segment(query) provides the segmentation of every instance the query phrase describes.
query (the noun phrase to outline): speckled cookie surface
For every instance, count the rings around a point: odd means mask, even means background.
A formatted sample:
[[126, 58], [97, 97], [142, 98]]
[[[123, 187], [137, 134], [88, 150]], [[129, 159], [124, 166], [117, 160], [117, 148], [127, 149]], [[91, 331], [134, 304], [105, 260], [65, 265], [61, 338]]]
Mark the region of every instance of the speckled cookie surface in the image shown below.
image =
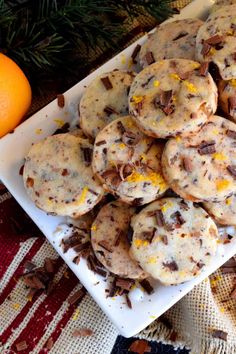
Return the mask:
[[112, 193], [120, 197], [124, 202], [135, 205], [141, 205], [157, 199], [165, 192], [168, 187], [163, 177], [161, 169], [161, 157], [164, 146], [164, 143], [144, 135], [130, 116], [125, 116], [114, 121], [104, 128], [97, 136], [95, 141], [92, 166], [94, 171], [103, 183], [105, 188]]
[[224, 6], [236, 4], [236, 0], [216, 0], [213, 5], [211, 9], [211, 12], [215, 11]]
[[216, 225], [207, 213], [200, 206], [194, 206], [192, 202], [186, 202], [179, 198], [165, 198], [154, 202], [147, 206], [138, 214], [132, 218], [133, 236], [131, 251], [132, 256], [135, 258], [146, 272], [166, 285], [177, 284], [190, 280], [199, 274], [205, 265], [206, 267], [215, 254], [217, 246], [217, 237], [218, 233]]
[[202, 61], [213, 62], [218, 68], [222, 79], [227, 80], [232, 79], [236, 77], [236, 63], [235, 59], [236, 47], [236, 4], [222, 7], [213, 12], [208, 18], [206, 22], [201, 26], [198, 32], [196, 40], [196, 59], [202, 62]]
[[94, 138], [96, 137], [97, 133], [101, 130], [108, 124], [119, 116], [126, 115], [128, 114], [128, 95], [129, 89], [135, 75], [134, 73], [116, 70], [103, 74], [94, 79], [90, 85], [86, 89], [80, 101], [80, 125], [85, 134]]
[[209, 213], [219, 224], [224, 225], [231, 225], [236, 226], [236, 195], [232, 195], [234, 196], [229, 197], [225, 200], [221, 202], [213, 203], [209, 202], [205, 202], [204, 205], [205, 208]]
[[102, 197], [104, 192], [102, 187], [98, 181], [93, 175], [91, 164], [93, 146], [86, 140], [74, 136], [70, 134], [59, 134], [47, 138], [33, 145], [26, 157], [23, 176], [25, 188], [29, 196], [38, 207], [47, 212], [52, 214], [70, 216], [74, 218], [84, 214], [92, 209], [99, 201]]
[[208, 72], [205, 77], [200, 74], [200, 64], [191, 60], [179, 59], [162, 60], [147, 67], [136, 76], [131, 86], [129, 97], [129, 106], [130, 112], [137, 122], [140, 127], [146, 134], [154, 137], [165, 138], [180, 135], [187, 135], [200, 129], [201, 125], [207, 121], [209, 115], [216, 111], [217, 103], [217, 89], [213, 80]]
[[219, 103], [219, 107], [226, 113], [227, 117], [231, 119], [235, 122], [236, 122], [236, 79], [226, 81], [222, 80], [219, 81], [218, 85]]
[[140, 65], [144, 67], [149, 65], [150, 59], [156, 62], [163, 59], [180, 58], [195, 60], [195, 45], [197, 32], [199, 28], [203, 22], [198, 19], [183, 19], [161, 25], [158, 27], [154, 33], [149, 35], [147, 41], [143, 44], [139, 54]]
[[162, 164], [164, 176], [173, 190], [183, 198], [194, 201], [222, 201], [232, 194], [236, 192], [236, 154], [235, 150], [236, 144], [236, 126], [233, 122], [218, 116], [212, 116], [209, 120], [198, 133], [190, 137], [171, 139], [166, 144], [162, 157]]
[[140, 279], [146, 277], [145, 273], [141, 268], [136, 261], [131, 258], [129, 254], [130, 245], [128, 241], [128, 234], [131, 218], [135, 211], [135, 209], [119, 201], [115, 201], [103, 206], [93, 224], [91, 230], [91, 243], [97, 258], [108, 270], [115, 274], [125, 278]]

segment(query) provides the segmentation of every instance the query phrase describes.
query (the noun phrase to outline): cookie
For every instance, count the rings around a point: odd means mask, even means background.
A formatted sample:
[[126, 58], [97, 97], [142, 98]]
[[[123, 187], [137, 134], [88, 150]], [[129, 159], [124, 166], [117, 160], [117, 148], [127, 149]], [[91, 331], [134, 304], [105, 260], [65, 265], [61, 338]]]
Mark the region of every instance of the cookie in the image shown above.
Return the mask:
[[36, 205], [36, 206], [50, 214], [68, 216], [75, 218], [88, 212], [99, 202], [103, 195], [104, 191], [98, 180], [93, 175], [91, 163], [93, 147], [88, 141], [67, 133], [51, 136], [33, 145], [26, 157], [25, 162], [23, 176], [25, 188], [29, 196]]
[[200, 207], [195, 205], [191, 202], [187, 202], [179, 198], [164, 198], [150, 204], [139, 213], [132, 218], [133, 236], [132, 243], [130, 251], [132, 255], [146, 272], [166, 285], [177, 284], [190, 280], [201, 273], [205, 266], [209, 265], [212, 258], [216, 254], [218, 232], [215, 223], [205, 211]]
[[218, 83], [219, 104], [219, 106], [222, 110], [227, 116], [229, 118], [236, 122], [236, 79], [226, 81], [222, 80], [221, 79]]
[[223, 7], [227, 5], [231, 5], [236, 4], [236, 1], [234, 0], [216, 0], [213, 5], [211, 9], [212, 12], [218, 10], [218, 9]]
[[124, 202], [135, 205], [142, 205], [158, 198], [165, 192], [168, 187], [163, 177], [161, 169], [161, 157], [164, 146], [164, 143], [153, 139], [144, 135], [139, 129], [135, 122], [129, 115], [118, 119], [114, 121], [104, 128], [97, 136], [95, 141], [92, 165], [93, 171], [99, 178], [104, 185], [105, 189], [118, 197]]
[[155, 32], [149, 35], [147, 40], [142, 46], [139, 55], [139, 59], [141, 67], [146, 67], [146, 66], [163, 59], [181, 58], [193, 60], [195, 59], [195, 51], [196, 37], [198, 30], [203, 23], [200, 19], [187, 19], [179, 20], [168, 23], [158, 26]]
[[203, 204], [205, 208], [208, 212], [216, 221], [218, 223], [222, 225], [229, 225], [236, 226], [236, 195], [232, 195], [234, 196], [229, 197], [225, 200], [221, 202], [216, 203], [206, 202]]
[[188, 135], [199, 130], [202, 125], [206, 122], [209, 116], [216, 111], [217, 105], [217, 88], [210, 74], [206, 73], [202, 74], [200, 64], [191, 60], [181, 59], [162, 60], [147, 67], [136, 76], [131, 86], [129, 97], [129, 106], [130, 112], [140, 127], [147, 135], [160, 138], [167, 138], [179, 135]]
[[79, 108], [80, 112], [80, 124], [82, 129], [86, 135], [95, 138], [99, 131], [112, 121], [120, 116], [128, 114], [128, 95], [131, 84], [135, 75], [133, 72], [128, 72], [116, 70], [108, 73], [105, 73], [94, 79], [90, 85], [87, 88], [81, 99]]
[[162, 158], [162, 164], [164, 176], [172, 189], [183, 198], [194, 201], [223, 201], [229, 196], [236, 192], [236, 156], [235, 152], [236, 142], [236, 126], [233, 122], [218, 116], [212, 116], [199, 132], [191, 136], [183, 138], [171, 139], [166, 143]]
[[196, 40], [196, 58], [201, 62], [211, 62], [216, 65], [223, 80], [229, 80], [236, 77], [235, 52], [236, 54], [236, 4], [232, 5], [229, 5], [222, 7], [211, 13], [207, 20], [199, 29]]
[[128, 241], [128, 235], [131, 217], [134, 215], [135, 209], [119, 201], [115, 201], [106, 205], [101, 209], [94, 222], [91, 228], [91, 241], [94, 252], [99, 261], [111, 272], [121, 277], [135, 279], [141, 279], [147, 276], [135, 260], [132, 259], [129, 254], [130, 245]]

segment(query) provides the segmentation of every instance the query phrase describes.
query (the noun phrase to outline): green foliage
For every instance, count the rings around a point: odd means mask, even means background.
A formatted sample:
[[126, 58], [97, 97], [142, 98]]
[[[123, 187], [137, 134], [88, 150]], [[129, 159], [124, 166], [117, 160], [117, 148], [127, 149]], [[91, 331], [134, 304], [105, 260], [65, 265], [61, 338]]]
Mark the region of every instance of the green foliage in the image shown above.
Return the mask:
[[127, 31], [126, 26], [127, 22], [138, 15], [148, 13], [158, 20], [162, 20], [174, 13], [170, 6], [171, 0], [79, 0], [0, 0], [0, 51], [8, 55], [19, 64], [33, 82], [37, 85], [39, 81], [46, 78], [53, 80], [59, 76], [68, 76], [81, 68], [85, 69], [89, 67], [89, 56], [99, 48], [105, 50], [111, 47], [111, 54], [118, 49], [118, 41]]

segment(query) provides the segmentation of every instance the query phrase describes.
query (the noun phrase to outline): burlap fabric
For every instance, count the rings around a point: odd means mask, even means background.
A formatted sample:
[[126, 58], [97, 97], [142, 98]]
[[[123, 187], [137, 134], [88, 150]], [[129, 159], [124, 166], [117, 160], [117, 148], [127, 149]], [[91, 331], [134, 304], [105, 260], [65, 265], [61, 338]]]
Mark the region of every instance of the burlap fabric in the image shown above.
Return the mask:
[[[16, 344], [23, 340], [27, 341], [28, 348], [21, 354], [33, 353], [32, 354], [46, 353], [45, 344], [49, 337], [53, 338], [54, 345], [49, 352], [53, 354], [109, 354], [115, 342], [118, 332], [88, 294], [77, 308], [68, 304], [68, 298], [81, 286], [76, 278], [66, 267], [62, 261], [58, 260], [58, 269], [55, 279], [55, 288], [51, 296], [41, 295], [32, 302], [27, 301], [25, 287], [19, 276], [23, 270], [23, 264], [28, 258], [41, 266], [45, 257], [57, 257], [52, 247], [41, 237], [22, 238], [17, 235], [9, 236], [9, 230], [5, 234], [0, 232], [0, 353], [5, 354], [11, 354], [16, 352]], [[222, 275], [220, 270], [213, 275], [197, 286], [187, 295], [167, 312], [165, 316], [169, 321], [164, 323], [157, 320], [147, 328], [137, 335], [141, 338], [145, 338], [172, 344], [177, 348], [185, 346], [191, 349], [192, 354], [231, 354], [236, 353], [236, 339], [234, 334], [236, 326], [236, 302], [230, 296], [235, 280], [234, 275]], [[0, 194], [0, 231], [5, 214], [5, 221], [9, 219], [10, 212], [17, 207], [10, 194], [5, 191]], [[86, 338], [76, 338], [72, 336], [73, 330], [82, 327], [90, 328], [95, 331], [93, 336]], [[53, 92], [44, 99], [35, 98], [31, 113], [39, 109], [54, 97], [57, 92]], [[222, 330], [228, 333], [227, 341], [213, 338], [212, 331], [216, 329]], [[152, 18], [140, 18], [133, 24], [135, 29], [141, 23], [143, 27], [152, 25]], [[125, 42], [124, 47], [142, 35], [142, 31], [136, 31], [136, 35]], [[176, 1], [175, 7], [181, 8], [190, 2], [189, 0]], [[8, 212], [4, 209], [9, 201]], [[35, 236], [31, 231], [31, 236]]]

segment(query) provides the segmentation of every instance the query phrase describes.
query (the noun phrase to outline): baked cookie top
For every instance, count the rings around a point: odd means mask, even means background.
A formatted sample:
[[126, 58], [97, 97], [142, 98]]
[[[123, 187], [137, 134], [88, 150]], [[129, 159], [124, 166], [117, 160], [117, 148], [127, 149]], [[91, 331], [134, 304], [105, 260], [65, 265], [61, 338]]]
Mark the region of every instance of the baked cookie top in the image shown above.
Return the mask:
[[146, 67], [146, 66], [163, 59], [180, 58], [195, 60], [195, 52], [196, 38], [197, 32], [200, 27], [203, 23], [201, 20], [197, 19], [190, 18], [166, 23], [161, 25], [156, 28], [155, 32], [149, 35], [147, 40], [142, 46], [139, 55], [139, 60], [142, 67]]
[[218, 84], [219, 104], [220, 108], [226, 113], [227, 117], [236, 122], [236, 79], [231, 79], [233, 80], [224, 81], [226, 80], [219, 80]]
[[86, 140], [67, 133], [51, 136], [33, 145], [26, 157], [25, 162], [23, 176], [25, 188], [28, 194], [37, 207], [49, 213], [56, 215], [70, 216], [74, 218], [84, 214], [92, 209], [99, 201], [102, 198], [104, 191], [98, 180], [94, 177], [91, 166], [93, 146]]
[[150, 204], [139, 213], [132, 218], [133, 236], [131, 248], [131, 254], [139, 263], [146, 272], [166, 285], [177, 284], [190, 280], [199, 274], [202, 270], [204, 266], [208, 265], [210, 261], [215, 254], [217, 246], [217, 237], [218, 233], [216, 225], [205, 211], [205, 210], [191, 202], [187, 202], [179, 198], [164, 198]]
[[236, 143], [236, 125], [228, 120], [218, 116], [212, 116], [199, 132], [191, 136], [183, 138], [171, 139], [166, 143], [162, 158], [162, 164], [164, 176], [172, 189], [183, 198], [195, 201], [222, 201], [232, 194], [236, 192], [236, 155], [235, 151]]
[[102, 74], [94, 79], [86, 89], [81, 99], [79, 108], [80, 112], [80, 125], [85, 134], [91, 137], [95, 138], [98, 132], [104, 128], [109, 123], [120, 116], [128, 114], [128, 95], [130, 87], [135, 75], [133, 72], [128, 72], [117, 70]]
[[163, 177], [161, 169], [161, 157], [164, 146], [164, 143], [144, 135], [136, 124], [132, 117], [126, 116], [118, 119], [114, 121], [107, 126], [97, 135], [94, 146], [92, 166], [94, 172], [104, 184], [104, 188], [117, 196], [122, 200], [127, 203], [135, 205], [141, 205], [157, 199], [166, 191], [168, 187]]
[[206, 202], [203, 204], [205, 208], [209, 213], [219, 224], [224, 225], [229, 225], [236, 226], [236, 196], [235, 194], [221, 202], [214, 203], [210, 202]]
[[138, 264], [136, 261], [131, 258], [129, 254], [130, 244], [128, 240], [128, 236], [131, 218], [135, 214], [135, 209], [119, 201], [114, 201], [102, 207], [91, 227], [91, 243], [96, 256], [101, 263], [111, 272], [121, 277], [136, 279], [141, 279], [147, 277], [147, 275]]
[[205, 61], [214, 63], [218, 68], [222, 79], [227, 80], [232, 79], [236, 77], [236, 63], [235, 59], [236, 47], [236, 4], [232, 5], [229, 5], [222, 7], [211, 13], [207, 20], [199, 29], [196, 40], [196, 59], [201, 62]]
[[202, 125], [206, 122], [209, 116], [216, 111], [217, 105], [217, 88], [210, 74], [205, 72], [203, 75], [199, 63], [194, 61], [183, 59], [171, 59], [157, 62], [147, 67], [136, 76], [131, 86], [129, 97], [129, 105], [130, 113], [135, 119], [140, 128], [148, 135], [161, 138], [167, 138], [179, 135], [187, 135], [199, 130]]

